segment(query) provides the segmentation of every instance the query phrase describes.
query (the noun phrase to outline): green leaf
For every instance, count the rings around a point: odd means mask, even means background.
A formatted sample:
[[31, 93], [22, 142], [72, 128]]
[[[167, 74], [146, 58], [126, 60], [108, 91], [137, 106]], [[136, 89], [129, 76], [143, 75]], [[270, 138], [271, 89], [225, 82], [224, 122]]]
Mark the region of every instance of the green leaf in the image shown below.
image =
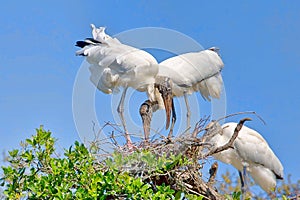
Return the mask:
[[27, 139], [25, 140], [28, 144], [33, 145], [33, 143], [31, 139]]
[[13, 149], [15, 150], [9, 151], [9, 155], [14, 158], [15, 157], [18, 155], [19, 150], [17, 149]]

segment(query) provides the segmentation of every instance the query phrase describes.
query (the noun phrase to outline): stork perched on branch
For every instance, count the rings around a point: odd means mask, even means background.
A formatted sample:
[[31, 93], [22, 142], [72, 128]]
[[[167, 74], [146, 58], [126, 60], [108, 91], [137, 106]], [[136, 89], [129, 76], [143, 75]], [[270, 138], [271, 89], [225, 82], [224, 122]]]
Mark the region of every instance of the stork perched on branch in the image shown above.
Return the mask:
[[[245, 192], [246, 188], [246, 172], [249, 172], [255, 183], [259, 185], [262, 189], [268, 193], [271, 193], [276, 187], [276, 179], [283, 179], [283, 167], [280, 161], [269, 146], [265, 139], [255, 130], [251, 129], [244, 125], [239, 132], [237, 138], [234, 140], [232, 148], [213, 154], [213, 157], [225, 163], [233, 165], [238, 171], [241, 179], [242, 187], [242, 192]], [[237, 127], [237, 123], [230, 122], [225, 124], [221, 126], [216, 122], [212, 122], [207, 126], [206, 141], [212, 144], [214, 148], [217, 148], [224, 145], [230, 140], [234, 133], [235, 128]]]

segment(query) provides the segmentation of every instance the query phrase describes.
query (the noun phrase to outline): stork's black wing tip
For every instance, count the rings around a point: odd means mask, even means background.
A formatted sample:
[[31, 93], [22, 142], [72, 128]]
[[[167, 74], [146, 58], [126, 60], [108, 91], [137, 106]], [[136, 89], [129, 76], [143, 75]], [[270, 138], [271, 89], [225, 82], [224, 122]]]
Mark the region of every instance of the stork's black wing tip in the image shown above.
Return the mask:
[[77, 56], [87, 56], [83, 53], [79, 53], [77, 54], [75, 55]]
[[82, 48], [86, 47], [85, 46], [89, 45], [87, 42], [83, 41], [77, 41], [75, 45], [76, 46]]
[[92, 38], [86, 38], [85, 41], [77, 41], [75, 45], [76, 46], [81, 47], [79, 48], [84, 48], [85, 46], [92, 45], [101, 44], [101, 42]]
[[100, 41], [96, 40], [93, 38], [86, 38], [86, 40], [96, 44], [99, 43], [97, 44], [102, 43]]

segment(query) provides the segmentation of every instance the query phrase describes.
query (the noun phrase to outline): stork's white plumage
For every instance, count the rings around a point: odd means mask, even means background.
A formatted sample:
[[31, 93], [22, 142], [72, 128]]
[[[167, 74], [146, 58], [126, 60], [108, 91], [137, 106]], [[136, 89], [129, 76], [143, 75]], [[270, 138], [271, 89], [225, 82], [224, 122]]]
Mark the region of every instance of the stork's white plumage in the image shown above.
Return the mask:
[[178, 56], [172, 57], [164, 61], [159, 64], [159, 76], [169, 76], [173, 82], [172, 86], [173, 93], [176, 97], [185, 95], [183, 93], [190, 94], [194, 92], [200, 91], [201, 95], [207, 100], [211, 99], [210, 97], [216, 98], [220, 98], [220, 94], [222, 89], [223, 83], [220, 73], [224, 65], [218, 53], [218, 49], [213, 47], [209, 49], [197, 52], [186, 53]]
[[86, 59], [90, 65], [89, 68], [91, 72], [91, 80], [99, 90], [105, 93], [110, 93], [120, 87], [131, 87], [140, 91], [148, 91], [148, 87], [149, 85], [153, 86], [158, 70], [157, 60], [150, 54], [145, 51], [123, 44], [117, 39], [111, 37], [104, 32], [106, 28], [102, 27], [98, 29], [92, 24], [93, 39], [86, 39], [83, 44], [83, 49], [76, 52], [76, 54], [86, 56]]
[[[224, 65], [218, 53], [218, 49], [214, 47], [206, 50], [196, 52], [192, 52], [172, 57], [163, 61], [159, 65], [159, 71], [156, 77], [169, 77], [171, 81], [170, 82], [170, 87], [172, 91], [172, 95], [177, 97], [184, 96], [187, 110], [187, 128], [191, 127], [190, 126], [190, 110], [187, 95], [195, 92], [200, 91], [203, 98], [210, 101], [212, 97], [213, 98], [220, 98], [221, 90], [222, 92], [223, 83], [221, 75], [221, 71]], [[157, 110], [150, 108], [154, 105], [147, 100], [140, 109], [140, 113], [142, 117], [145, 131], [145, 135], [149, 135], [150, 128], [149, 127], [150, 122], [152, 113]], [[172, 122], [170, 130], [169, 137], [171, 136], [174, 125], [176, 118], [175, 109], [171, 109], [173, 110], [172, 115]], [[145, 111], [150, 111], [146, 114]], [[146, 124], [148, 128], [145, 127]]]
[[184, 96], [186, 104], [187, 112], [187, 128], [191, 127], [190, 126], [190, 110], [187, 95], [195, 92], [199, 91], [203, 98], [210, 101], [211, 97], [214, 98], [219, 98], [222, 90], [223, 85], [223, 81], [221, 75], [221, 71], [224, 66], [223, 62], [218, 52], [219, 48], [213, 47], [206, 50], [195, 52], [186, 53], [181, 55], [172, 57], [164, 61], [159, 64], [159, 71], [158, 76], [166, 76], [170, 77], [172, 81], [171, 84], [173, 95], [178, 97], [180, 96]]
[[[276, 187], [276, 179], [283, 179], [283, 167], [280, 161], [269, 146], [265, 139], [256, 131], [247, 127], [244, 125], [240, 131], [238, 135], [233, 144], [233, 148], [230, 148], [226, 150], [213, 155], [216, 159], [228, 164], [232, 165], [241, 172], [245, 166], [247, 172], [249, 172], [254, 181], [264, 190], [269, 193], [273, 191]], [[215, 147], [219, 147], [225, 145], [229, 141], [232, 136], [237, 125], [237, 123], [230, 122], [225, 124], [221, 126], [222, 130], [205, 142], [211, 142]]]

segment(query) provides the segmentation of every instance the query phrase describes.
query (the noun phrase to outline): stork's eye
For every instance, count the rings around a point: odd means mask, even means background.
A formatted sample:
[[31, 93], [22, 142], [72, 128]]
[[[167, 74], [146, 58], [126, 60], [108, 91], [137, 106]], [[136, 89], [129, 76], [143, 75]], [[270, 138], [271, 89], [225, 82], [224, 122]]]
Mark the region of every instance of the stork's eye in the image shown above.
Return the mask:
[[146, 112], [149, 113], [150, 109], [150, 105], [147, 104], [146, 107]]

